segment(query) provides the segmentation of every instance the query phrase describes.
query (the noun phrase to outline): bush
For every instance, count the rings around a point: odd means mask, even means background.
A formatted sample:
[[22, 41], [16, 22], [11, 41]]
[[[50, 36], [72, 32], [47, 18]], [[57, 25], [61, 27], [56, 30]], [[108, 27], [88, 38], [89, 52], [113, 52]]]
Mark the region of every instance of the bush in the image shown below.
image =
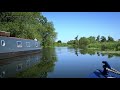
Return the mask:
[[104, 43], [101, 47], [101, 50], [105, 51], [107, 48], [105, 44]]

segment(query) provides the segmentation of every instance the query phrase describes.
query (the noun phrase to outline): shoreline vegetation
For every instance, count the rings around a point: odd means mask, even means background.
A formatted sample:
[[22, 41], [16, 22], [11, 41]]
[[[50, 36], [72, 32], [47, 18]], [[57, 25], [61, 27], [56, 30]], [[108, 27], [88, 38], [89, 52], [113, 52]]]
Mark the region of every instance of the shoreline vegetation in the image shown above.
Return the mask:
[[120, 54], [120, 51], [97, 51], [97, 52], [110, 54]]
[[115, 53], [119, 53], [120, 55], [120, 39], [116, 40], [114, 40], [114, 38], [110, 36], [109, 36], [106, 38], [105, 36], [101, 36], [99, 35], [96, 37], [92, 36], [88, 37], [80, 37], [78, 40], [78, 35], [73, 39], [75, 40], [70, 40], [66, 43], [62, 43], [62, 41], [60, 40], [57, 41], [55, 46], [60, 46], [58, 47], [63, 46], [64, 46], [82, 49], [93, 50], [94, 52], [94, 50], [98, 52], [105, 53], [111, 53], [109, 54]]

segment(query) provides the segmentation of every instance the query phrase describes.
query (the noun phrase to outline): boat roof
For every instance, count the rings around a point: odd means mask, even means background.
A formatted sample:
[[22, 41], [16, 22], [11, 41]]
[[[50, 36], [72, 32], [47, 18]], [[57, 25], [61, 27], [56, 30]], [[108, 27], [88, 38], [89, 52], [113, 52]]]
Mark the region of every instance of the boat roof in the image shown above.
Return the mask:
[[[32, 39], [28, 39], [22, 38], [12, 37], [6, 37], [8, 38], [18, 39], [29, 40], [34, 40]], [[1, 37], [5, 37], [7, 36], [0, 36]]]

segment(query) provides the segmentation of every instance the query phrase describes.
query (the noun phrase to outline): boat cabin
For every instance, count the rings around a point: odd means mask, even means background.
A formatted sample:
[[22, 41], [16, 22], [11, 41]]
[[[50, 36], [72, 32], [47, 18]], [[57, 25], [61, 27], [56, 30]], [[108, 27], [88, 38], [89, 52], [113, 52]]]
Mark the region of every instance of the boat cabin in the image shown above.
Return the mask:
[[0, 36], [3, 36], [10, 37], [10, 32], [0, 31]]

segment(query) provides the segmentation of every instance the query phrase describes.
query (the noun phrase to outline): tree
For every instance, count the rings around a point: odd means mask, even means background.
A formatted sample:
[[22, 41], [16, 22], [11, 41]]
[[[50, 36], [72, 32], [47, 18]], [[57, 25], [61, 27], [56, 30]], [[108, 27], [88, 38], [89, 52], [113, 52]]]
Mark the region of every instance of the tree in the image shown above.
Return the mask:
[[62, 41], [60, 40], [58, 40], [57, 43], [62, 43]]
[[108, 40], [106, 41], [110, 42], [113, 42], [115, 40], [110, 36], [108, 36]]
[[90, 43], [95, 43], [95, 37], [93, 36], [91, 36], [87, 39], [89, 39]]
[[102, 44], [101, 46], [101, 50], [105, 51], [107, 48], [105, 44]]
[[74, 43], [77, 47], [79, 45], [78, 36], [78, 34], [75, 38]]
[[82, 48], [87, 48], [85, 47], [89, 44], [89, 40], [85, 37], [81, 37], [79, 40], [79, 46]]
[[75, 40], [78, 40], [78, 34], [75, 38]]
[[120, 42], [120, 39], [118, 39], [118, 42]]
[[100, 35], [98, 35], [96, 41], [98, 41], [99, 43], [100, 39]]
[[106, 40], [107, 39], [103, 36], [101, 36], [101, 42], [105, 42]]
[[51, 46], [54, 42], [56, 38], [57, 34], [55, 31], [55, 30], [54, 26], [52, 22], [47, 22], [44, 26], [43, 24], [44, 28], [40, 30], [40, 34], [42, 38], [42, 45], [45, 46]]
[[70, 45], [74, 44], [74, 40], [71, 40], [66, 43], [68, 44], [72, 44]]
[[120, 49], [120, 42], [118, 42], [116, 46], [116, 51], [119, 51]]

